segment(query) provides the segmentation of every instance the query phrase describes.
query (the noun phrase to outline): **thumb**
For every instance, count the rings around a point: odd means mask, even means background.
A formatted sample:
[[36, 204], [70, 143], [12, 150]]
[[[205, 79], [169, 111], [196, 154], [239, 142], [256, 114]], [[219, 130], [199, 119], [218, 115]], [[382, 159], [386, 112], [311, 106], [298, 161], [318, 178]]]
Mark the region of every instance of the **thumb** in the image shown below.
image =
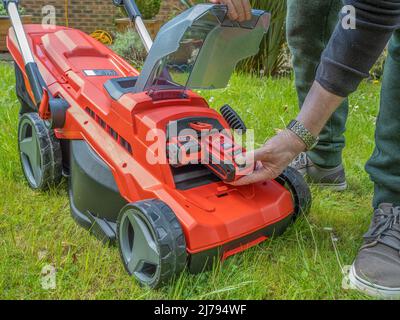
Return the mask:
[[261, 167], [252, 173], [251, 175], [245, 176], [234, 182], [229, 184], [236, 186], [241, 186], [253, 184], [260, 182], [268, 181], [275, 178], [272, 171], [268, 170], [267, 168]]

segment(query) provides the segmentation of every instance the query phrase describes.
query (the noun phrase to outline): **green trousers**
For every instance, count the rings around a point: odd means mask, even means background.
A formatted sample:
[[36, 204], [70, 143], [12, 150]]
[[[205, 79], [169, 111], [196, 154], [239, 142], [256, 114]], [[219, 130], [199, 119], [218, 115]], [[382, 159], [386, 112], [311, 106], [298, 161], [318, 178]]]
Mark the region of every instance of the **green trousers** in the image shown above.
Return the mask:
[[[322, 52], [325, 48], [338, 21], [338, 15], [342, 5], [341, 0], [287, 0], [288, 5], [287, 28], [287, 34], [288, 44], [292, 54], [296, 85], [299, 99], [301, 107], [314, 81], [317, 68], [320, 62]], [[318, 145], [313, 151], [309, 152], [309, 156], [314, 163], [320, 166], [327, 167], [334, 167], [340, 165], [342, 161], [342, 152], [345, 145], [345, 139], [344, 135], [346, 122], [348, 114], [348, 103], [346, 100], [330, 119], [320, 136], [320, 141]]]
[[[367, 171], [375, 185], [375, 191], [373, 203], [374, 207], [386, 202], [400, 205], [400, 31], [396, 31], [392, 38], [389, 47], [389, 56], [386, 62], [382, 86], [380, 111], [378, 118], [375, 138], [376, 142], [376, 148], [366, 167]], [[287, 35], [289, 47], [292, 52], [296, 86], [301, 107], [315, 78], [315, 74], [323, 51], [338, 21], [338, 14], [343, 5], [341, 0], [287, 0], [288, 4], [287, 27]], [[342, 163], [342, 152], [345, 145], [344, 135], [348, 113], [348, 104], [346, 100], [333, 115], [322, 132], [320, 138], [320, 143], [313, 151], [309, 152], [309, 156], [314, 163], [323, 167], [333, 167]]]

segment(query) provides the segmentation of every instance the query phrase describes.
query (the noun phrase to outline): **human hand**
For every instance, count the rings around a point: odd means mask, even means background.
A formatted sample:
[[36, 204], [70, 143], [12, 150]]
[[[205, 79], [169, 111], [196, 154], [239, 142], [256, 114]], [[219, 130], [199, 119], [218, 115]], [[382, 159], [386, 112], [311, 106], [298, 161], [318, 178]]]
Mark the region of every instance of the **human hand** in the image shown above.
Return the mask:
[[248, 164], [257, 163], [256, 168], [253, 173], [238, 180], [231, 185], [241, 186], [274, 179], [278, 177], [288, 166], [298, 154], [306, 150], [306, 146], [302, 140], [295, 134], [289, 130], [284, 130], [271, 139], [267, 141], [263, 147], [247, 155], [246, 160]]
[[242, 22], [246, 21], [251, 20], [252, 16], [251, 7], [249, 0], [210, 0], [211, 3], [227, 5], [228, 9], [228, 16], [231, 20], [236, 21]]

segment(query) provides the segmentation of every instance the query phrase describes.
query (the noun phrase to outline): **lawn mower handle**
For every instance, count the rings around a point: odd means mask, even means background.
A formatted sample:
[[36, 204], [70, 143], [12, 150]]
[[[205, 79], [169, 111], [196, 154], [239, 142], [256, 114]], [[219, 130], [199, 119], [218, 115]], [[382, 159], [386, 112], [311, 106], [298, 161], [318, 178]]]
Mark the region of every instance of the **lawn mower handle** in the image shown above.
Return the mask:
[[9, 16], [24, 63], [24, 68], [30, 85], [34, 100], [36, 111], [44, 114], [50, 111], [51, 115], [51, 126], [54, 128], [60, 128], [64, 126], [65, 120], [65, 114], [66, 110], [69, 106], [65, 100], [61, 98], [56, 98], [48, 96], [49, 90], [43, 78], [35, 61], [25, 33], [18, 9], [19, 0], [3, 0], [3, 4]]
[[25, 64], [33, 63], [35, 62], [27, 40], [22, 24], [19, 14], [18, 9], [19, 0], [3, 0], [4, 7], [8, 13], [14, 29], [21, 51]]
[[143, 22], [140, 11], [135, 1], [133, 0], [113, 0], [114, 5], [121, 7], [124, 7], [128, 15], [132, 22], [134, 22], [137, 30], [144, 45], [147, 51], [148, 53], [153, 43], [152, 39], [148, 31]]
[[39, 72], [29, 45], [18, 10], [19, 0], [3, 0], [4, 7], [8, 13], [11, 21], [20, 50], [25, 64], [25, 68], [31, 87], [35, 100], [37, 108], [40, 105], [45, 85], [45, 83]]

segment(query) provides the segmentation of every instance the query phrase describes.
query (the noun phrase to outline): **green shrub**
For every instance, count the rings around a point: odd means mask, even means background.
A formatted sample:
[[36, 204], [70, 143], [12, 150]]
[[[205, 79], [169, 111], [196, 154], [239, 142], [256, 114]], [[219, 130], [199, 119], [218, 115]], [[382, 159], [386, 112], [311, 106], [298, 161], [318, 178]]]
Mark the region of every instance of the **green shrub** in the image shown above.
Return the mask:
[[[180, 0], [180, 2], [184, 7], [189, 8], [201, 3], [210, 2], [206, 0]], [[170, 11], [168, 16], [168, 20], [170, 20], [182, 12], [182, 6], [180, 5], [175, 5], [171, 7], [173, 8], [169, 8]]]
[[[0, 1], [0, 16], [8, 16], [8, 14], [5, 8], [4, 7], [3, 3], [4, 2]], [[25, 14], [25, 11], [23, 7], [19, 6], [19, 10], [20, 14]]]
[[113, 45], [112, 44], [111, 49], [126, 60], [137, 68], [140, 68], [143, 64], [147, 54], [145, 49], [139, 36], [134, 29], [128, 29], [128, 31], [126, 32], [116, 34]]
[[161, 0], [137, 0], [136, 2], [141, 13], [143, 17], [143, 19], [151, 19], [153, 18], [159, 13], [161, 5]]
[[[153, 18], [159, 13], [161, 5], [161, 0], [137, 0], [136, 3], [141, 13], [143, 19], [151, 19]], [[117, 14], [117, 18], [122, 18], [127, 16], [127, 14], [124, 8], [122, 6]]]
[[3, 3], [0, 3], [0, 16], [7, 16], [7, 13], [5, 8], [4, 7]]
[[285, 48], [286, 38], [285, 32], [286, 16], [286, 0], [252, 0], [252, 6], [258, 9], [262, 9], [270, 12], [272, 16], [270, 28], [267, 35], [264, 38], [260, 47], [260, 51], [256, 56], [249, 59], [240, 65], [244, 71], [261, 73], [267, 76], [275, 76], [281, 74], [281, 70], [287, 63], [287, 57]]

